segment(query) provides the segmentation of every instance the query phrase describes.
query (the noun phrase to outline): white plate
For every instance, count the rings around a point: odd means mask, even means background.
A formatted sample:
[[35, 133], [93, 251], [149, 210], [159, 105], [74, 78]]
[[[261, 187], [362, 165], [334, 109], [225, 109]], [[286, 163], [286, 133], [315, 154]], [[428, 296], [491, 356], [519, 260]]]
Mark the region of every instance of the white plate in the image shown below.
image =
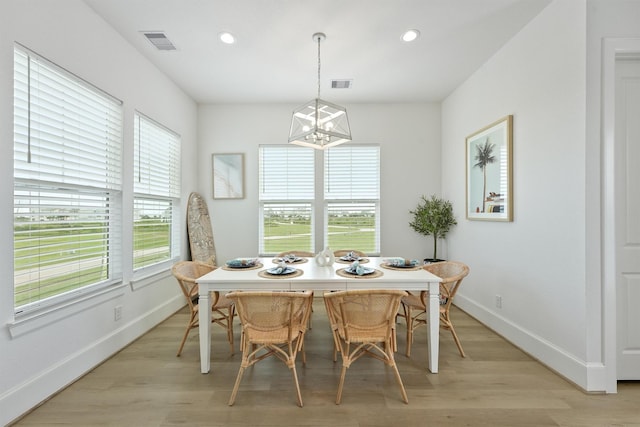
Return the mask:
[[[362, 267], [363, 269], [363, 274], [361, 275], [367, 275], [375, 272], [375, 269], [366, 267]], [[344, 270], [346, 271], [346, 272], [354, 275], [358, 275], [355, 271], [350, 268], [348, 268]]]
[[266, 270], [269, 274], [276, 275], [285, 275], [293, 273], [297, 270], [296, 269], [292, 267], [287, 266], [282, 272], [277, 272], [278, 268], [280, 267], [276, 267]]

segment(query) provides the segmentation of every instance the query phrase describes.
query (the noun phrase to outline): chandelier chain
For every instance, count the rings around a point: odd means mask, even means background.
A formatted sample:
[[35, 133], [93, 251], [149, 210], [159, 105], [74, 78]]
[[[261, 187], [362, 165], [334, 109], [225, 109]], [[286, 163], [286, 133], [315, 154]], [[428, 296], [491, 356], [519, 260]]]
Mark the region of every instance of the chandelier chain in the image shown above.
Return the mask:
[[318, 78], [317, 97], [319, 100], [320, 96], [320, 92], [321, 82], [320, 84], [321, 79], [320, 74], [321, 76], [321, 62], [320, 49], [321, 37], [317, 37], [318, 49]]

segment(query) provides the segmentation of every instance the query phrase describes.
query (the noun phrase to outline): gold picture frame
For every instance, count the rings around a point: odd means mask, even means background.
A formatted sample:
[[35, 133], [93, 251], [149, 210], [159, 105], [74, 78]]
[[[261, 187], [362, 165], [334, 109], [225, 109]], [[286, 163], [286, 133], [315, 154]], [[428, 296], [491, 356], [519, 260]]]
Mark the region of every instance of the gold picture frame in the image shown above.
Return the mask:
[[244, 154], [240, 153], [213, 153], [212, 158], [213, 199], [240, 199], [244, 198]]
[[468, 136], [466, 140], [466, 217], [470, 220], [503, 221], [513, 221], [513, 177], [512, 168], [513, 134], [513, 115], [508, 115]]

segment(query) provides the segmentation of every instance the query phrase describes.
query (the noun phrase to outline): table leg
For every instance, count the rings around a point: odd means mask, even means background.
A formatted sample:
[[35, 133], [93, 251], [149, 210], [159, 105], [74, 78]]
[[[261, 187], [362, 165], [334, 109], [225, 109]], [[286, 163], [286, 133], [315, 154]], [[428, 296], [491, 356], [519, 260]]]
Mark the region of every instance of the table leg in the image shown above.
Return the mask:
[[201, 373], [205, 374], [210, 371], [210, 360], [211, 338], [211, 333], [210, 329], [211, 325], [211, 309], [207, 309], [211, 306], [210, 297], [210, 291], [203, 292], [202, 285], [200, 285], [199, 304], [199, 335], [200, 349], [201, 369]]
[[428, 315], [427, 326], [428, 354], [428, 368], [433, 373], [438, 373], [439, 355], [439, 310], [440, 306], [439, 283], [429, 283], [429, 296], [427, 306], [427, 317]]

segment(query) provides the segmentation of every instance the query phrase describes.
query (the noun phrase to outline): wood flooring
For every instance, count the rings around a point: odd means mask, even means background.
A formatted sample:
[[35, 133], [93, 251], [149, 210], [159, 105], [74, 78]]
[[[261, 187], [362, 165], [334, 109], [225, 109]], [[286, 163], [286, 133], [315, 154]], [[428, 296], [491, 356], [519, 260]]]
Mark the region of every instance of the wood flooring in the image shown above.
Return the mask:
[[[332, 340], [322, 299], [315, 298], [312, 327], [306, 338], [307, 365], [303, 367], [299, 356], [297, 366], [304, 407], [297, 407], [292, 374], [282, 362], [272, 358], [249, 368], [245, 374], [234, 407], [227, 404], [242, 359], [239, 350], [231, 357], [223, 328], [212, 326], [212, 362], [210, 374], [200, 374], [198, 334], [195, 329], [189, 336], [181, 357], [175, 355], [188, 318], [187, 310], [183, 309], [15, 423], [21, 426], [350, 426], [640, 426], [640, 382], [619, 383], [617, 394], [588, 394], [548, 369], [460, 310], [453, 308], [452, 317], [467, 355], [461, 359], [449, 331], [440, 331], [440, 373], [431, 375], [426, 368], [426, 336], [424, 328], [417, 330], [411, 358], [404, 357], [405, 329], [403, 321], [398, 326], [398, 351], [396, 359], [409, 399], [409, 405], [403, 403], [392, 371], [376, 359], [364, 358], [359, 360], [348, 369], [341, 406], [334, 403], [342, 362], [332, 362]], [[238, 325], [236, 331], [236, 349], [240, 339]]]

